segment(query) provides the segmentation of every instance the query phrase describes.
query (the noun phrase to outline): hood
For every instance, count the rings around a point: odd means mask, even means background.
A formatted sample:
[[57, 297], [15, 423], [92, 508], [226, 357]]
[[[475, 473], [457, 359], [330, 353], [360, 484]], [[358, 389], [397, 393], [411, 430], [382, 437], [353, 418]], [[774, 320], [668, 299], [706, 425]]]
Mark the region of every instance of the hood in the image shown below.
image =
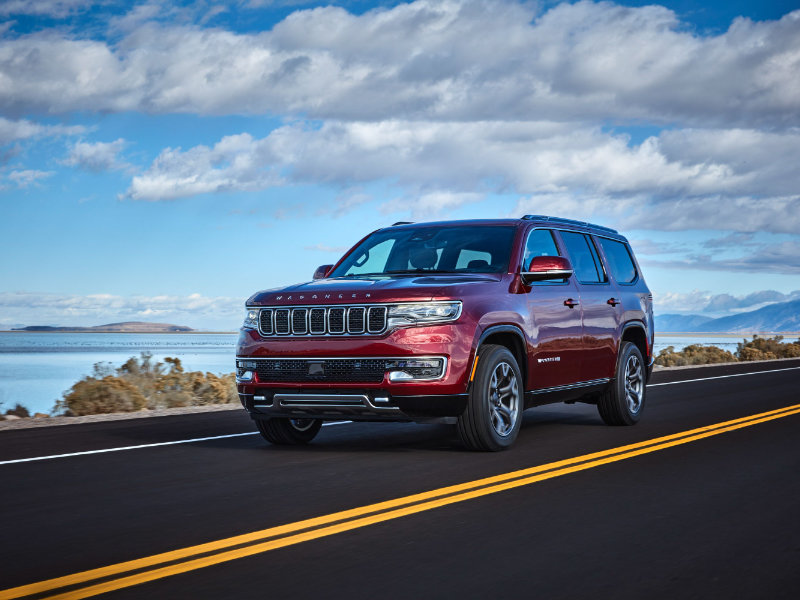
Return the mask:
[[422, 301], [426, 300], [455, 298], [460, 296], [473, 286], [483, 284], [491, 284], [501, 282], [502, 274], [460, 274], [454, 275], [438, 274], [427, 276], [393, 276], [361, 278], [327, 278], [281, 288], [261, 291], [253, 295], [246, 303], [250, 306], [310, 305], [321, 304], [352, 304], [378, 302]]

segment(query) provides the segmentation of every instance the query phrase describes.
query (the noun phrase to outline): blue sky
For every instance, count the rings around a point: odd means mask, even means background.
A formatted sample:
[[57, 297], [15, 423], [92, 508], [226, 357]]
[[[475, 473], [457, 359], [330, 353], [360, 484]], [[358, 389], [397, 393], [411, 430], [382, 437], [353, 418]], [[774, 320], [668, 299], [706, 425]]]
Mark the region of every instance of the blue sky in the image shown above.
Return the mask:
[[330, 262], [365, 233], [394, 221], [553, 214], [616, 226], [632, 240], [661, 313], [700, 311], [718, 316], [800, 296], [800, 12], [798, 2], [539, 3], [454, 1], [308, 3], [247, 0], [227, 4], [66, 0], [6, 0], [0, 12], [0, 328], [26, 324], [96, 324], [127, 319], [171, 322], [206, 329], [235, 329], [243, 302], [253, 291], [308, 279], [317, 265]]

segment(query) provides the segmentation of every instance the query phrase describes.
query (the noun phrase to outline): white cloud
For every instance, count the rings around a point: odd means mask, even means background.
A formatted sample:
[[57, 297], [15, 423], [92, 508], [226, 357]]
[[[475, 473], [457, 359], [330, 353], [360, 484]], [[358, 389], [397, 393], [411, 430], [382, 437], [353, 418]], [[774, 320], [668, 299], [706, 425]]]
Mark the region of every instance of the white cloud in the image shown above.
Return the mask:
[[66, 158], [61, 162], [66, 165], [72, 166], [94, 172], [125, 169], [130, 166], [118, 159], [118, 155], [126, 145], [126, 141], [121, 138], [111, 142], [77, 142], [72, 145]]
[[196, 293], [185, 296], [162, 295], [150, 296], [123, 296], [108, 294], [71, 295], [65, 294], [22, 292], [0, 292], [0, 325], [20, 324], [35, 325], [89, 326], [122, 321], [156, 321], [202, 328], [224, 325], [231, 329], [238, 327], [246, 298], [218, 297], [207, 297]]
[[26, 188], [39, 183], [40, 181], [48, 178], [54, 175], [55, 173], [51, 171], [44, 171], [27, 169], [25, 170], [16, 170], [9, 172], [5, 179], [16, 187], [19, 188]]
[[625, 7], [606, 2], [562, 3], [539, 15], [530, 3], [420, 0], [388, 9], [376, 9], [357, 16], [341, 8], [327, 7], [294, 12], [268, 32], [250, 34], [147, 22], [156, 13], [134, 9], [133, 29], [116, 43], [60, 36], [50, 30], [0, 42], [0, 107], [8, 111], [62, 112], [71, 110], [218, 113], [274, 113], [349, 120], [421, 119], [436, 120], [611, 120], [689, 124], [787, 127], [799, 125], [800, 85], [795, 69], [800, 51], [800, 10], [775, 21], [755, 22], [739, 18], [727, 31], [715, 36], [697, 36], [684, 27], [673, 12], [661, 6]]
[[[496, 191], [525, 194], [513, 214], [542, 213], [597, 220], [629, 229], [717, 229], [798, 233], [800, 229], [800, 197], [797, 186], [796, 164], [800, 164], [800, 131], [777, 133], [697, 130], [669, 131], [631, 147], [626, 137], [575, 123], [529, 122], [478, 122], [468, 123], [394, 120], [379, 122], [326, 122], [317, 127], [295, 122], [278, 128], [260, 140], [247, 134], [225, 137], [214, 148], [166, 149], [147, 171], [134, 178], [127, 193], [134, 199], [160, 200], [218, 191], [263, 189], [286, 181], [324, 183], [346, 187], [380, 181], [398, 185], [409, 192], [383, 206], [385, 212], [402, 210], [429, 217]], [[696, 145], [705, 145], [699, 155]]]
[[104, 3], [96, 0], [4, 0], [0, 7], [0, 15], [6, 16], [13, 15], [25, 15], [46, 16], [56, 18], [62, 18], [81, 11], [86, 10], [95, 5]]
[[79, 126], [45, 125], [27, 120], [23, 119], [19, 120], [11, 120], [0, 116], [0, 147], [14, 142], [40, 136], [76, 135], [85, 132], [85, 127]]
[[161, 153], [147, 171], [133, 178], [127, 194], [130, 198], [143, 200], [169, 200], [192, 195], [217, 192], [258, 190], [279, 183], [279, 179], [272, 170], [270, 148], [261, 140], [255, 140], [248, 134], [223, 137], [214, 147], [197, 146], [184, 152], [179, 148], [168, 148]]

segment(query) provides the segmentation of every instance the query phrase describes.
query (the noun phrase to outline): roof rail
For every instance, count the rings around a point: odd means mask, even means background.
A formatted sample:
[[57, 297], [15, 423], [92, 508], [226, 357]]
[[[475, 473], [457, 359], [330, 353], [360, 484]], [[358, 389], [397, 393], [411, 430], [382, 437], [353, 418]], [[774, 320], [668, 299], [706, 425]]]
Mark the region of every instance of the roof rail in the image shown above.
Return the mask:
[[394, 223], [393, 222], [392, 226], [396, 226], [410, 224], [414, 224], [414, 222], [399, 221]]
[[602, 230], [618, 234], [617, 230], [612, 228], [587, 222], [564, 218], [542, 215], [525, 215], [521, 218], [524, 220], [529, 220], [542, 221], [565, 224], [596, 229]]

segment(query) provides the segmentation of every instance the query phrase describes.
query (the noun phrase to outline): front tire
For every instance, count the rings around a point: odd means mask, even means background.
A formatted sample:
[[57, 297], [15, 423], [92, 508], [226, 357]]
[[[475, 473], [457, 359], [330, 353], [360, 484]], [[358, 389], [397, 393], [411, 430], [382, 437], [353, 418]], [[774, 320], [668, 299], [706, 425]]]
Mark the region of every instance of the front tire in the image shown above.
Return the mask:
[[278, 445], [301, 445], [309, 443], [317, 435], [322, 425], [322, 421], [318, 419], [300, 419], [278, 418], [271, 418], [256, 421], [257, 428], [264, 439], [273, 444]]
[[600, 416], [608, 426], [635, 425], [640, 419], [644, 409], [646, 394], [646, 379], [643, 356], [637, 346], [630, 342], [622, 342], [616, 368], [615, 378], [610, 387], [599, 399], [597, 405]]
[[519, 433], [524, 405], [522, 376], [516, 360], [512, 353], [505, 347], [496, 345], [484, 345], [479, 351], [476, 375], [471, 387], [467, 406], [457, 423], [457, 430], [460, 438], [468, 449], [480, 451], [499, 451], [511, 446]]

